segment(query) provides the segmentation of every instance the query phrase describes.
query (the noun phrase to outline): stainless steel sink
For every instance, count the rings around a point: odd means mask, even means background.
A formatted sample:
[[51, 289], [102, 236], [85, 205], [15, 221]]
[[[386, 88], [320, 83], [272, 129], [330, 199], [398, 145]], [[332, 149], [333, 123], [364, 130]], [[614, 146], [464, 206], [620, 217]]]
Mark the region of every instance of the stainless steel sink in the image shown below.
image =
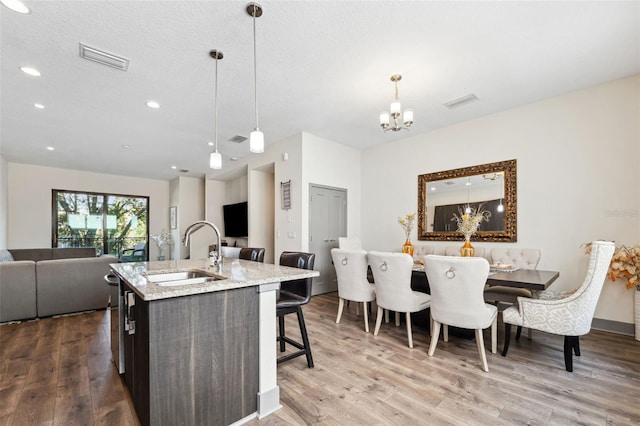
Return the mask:
[[144, 274], [148, 282], [163, 286], [175, 286], [196, 284], [225, 279], [224, 277], [198, 269], [193, 269], [191, 270], [164, 272], [148, 272]]

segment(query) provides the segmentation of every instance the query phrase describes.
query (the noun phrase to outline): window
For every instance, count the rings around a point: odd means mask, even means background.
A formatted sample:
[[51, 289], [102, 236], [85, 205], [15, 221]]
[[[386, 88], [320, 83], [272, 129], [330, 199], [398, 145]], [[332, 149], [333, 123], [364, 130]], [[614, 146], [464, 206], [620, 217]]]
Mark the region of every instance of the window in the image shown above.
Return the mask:
[[52, 247], [95, 247], [98, 255], [111, 254], [118, 257], [123, 261], [148, 261], [148, 213], [149, 198], [141, 196], [106, 194], [71, 191], [53, 190], [52, 195], [53, 204], [52, 213]]

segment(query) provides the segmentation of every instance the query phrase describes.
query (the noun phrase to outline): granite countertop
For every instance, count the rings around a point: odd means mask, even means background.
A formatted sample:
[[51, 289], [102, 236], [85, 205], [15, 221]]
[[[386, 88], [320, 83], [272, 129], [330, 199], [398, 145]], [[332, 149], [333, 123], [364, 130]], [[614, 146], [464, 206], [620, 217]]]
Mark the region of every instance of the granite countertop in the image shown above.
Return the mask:
[[[319, 276], [319, 271], [308, 270], [244, 260], [238, 259], [224, 258], [222, 273], [218, 273], [216, 267], [209, 267], [209, 259], [118, 263], [110, 264], [111, 269], [119, 275], [143, 300], [148, 301], [234, 289], [239, 288]], [[161, 285], [147, 281], [146, 274], [179, 272], [188, 270], [199, 270], [220, 276], [224, 279], [193, 284], [169, 285]]]

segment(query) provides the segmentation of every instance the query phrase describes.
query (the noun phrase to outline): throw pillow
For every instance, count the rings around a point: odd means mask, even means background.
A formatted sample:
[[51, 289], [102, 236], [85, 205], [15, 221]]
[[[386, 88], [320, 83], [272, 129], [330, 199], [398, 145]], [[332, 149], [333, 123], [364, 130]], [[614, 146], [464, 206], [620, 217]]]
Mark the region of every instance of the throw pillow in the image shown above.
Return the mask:
[[14, 259], [12, 255], [8, 250], [4, 249], [0, 249], [0, 262], [4, 262], [13, 261]]

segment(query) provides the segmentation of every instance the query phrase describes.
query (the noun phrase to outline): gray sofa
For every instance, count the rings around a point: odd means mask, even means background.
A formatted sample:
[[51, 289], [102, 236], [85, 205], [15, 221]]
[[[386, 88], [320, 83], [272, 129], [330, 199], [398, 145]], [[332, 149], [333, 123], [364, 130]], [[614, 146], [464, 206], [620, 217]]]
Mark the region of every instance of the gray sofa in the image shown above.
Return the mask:
[[96, 257], [95, 248], [46, 248], [42, 249], [18, 249], [8, 250], [14, 261], [0, 261], [0, 322], [28, 319], [104, 308], [108, 306], [110, 292], [102, 277], [110, 272], [109, 263], [119, 263], [118, 258], [108, 255]]

